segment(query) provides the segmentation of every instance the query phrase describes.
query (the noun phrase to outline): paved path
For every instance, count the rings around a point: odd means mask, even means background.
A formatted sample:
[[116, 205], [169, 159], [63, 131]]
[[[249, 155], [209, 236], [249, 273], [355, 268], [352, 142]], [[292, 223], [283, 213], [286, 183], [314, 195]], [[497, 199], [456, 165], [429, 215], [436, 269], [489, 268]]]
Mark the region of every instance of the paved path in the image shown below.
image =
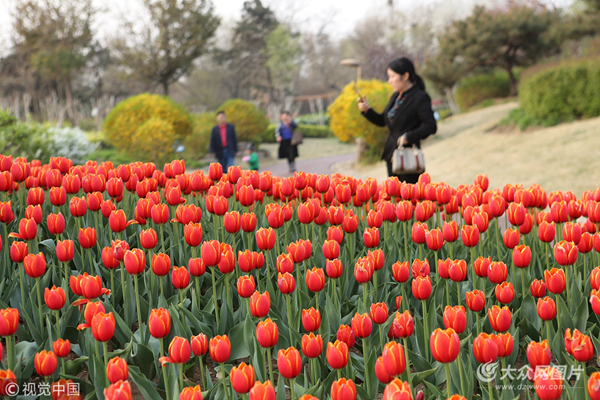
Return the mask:
[[[303, 171], [307, 173], [322, 174], [329, 174], [332, 172], [331, 168], [334, 164], [355, 159], [356, 155], [352, 153], [350, 154], [339, 155], [328, 157], [309, 159], [296, 159], [296, 171]], [[260, 171], [271, 171], [273, 175], [282, 177], [291, 176], [294, 174], [289, 172], [289, 168], [287, 160], [280, 160], [282, 161], [269, 165], [261, 166]]]

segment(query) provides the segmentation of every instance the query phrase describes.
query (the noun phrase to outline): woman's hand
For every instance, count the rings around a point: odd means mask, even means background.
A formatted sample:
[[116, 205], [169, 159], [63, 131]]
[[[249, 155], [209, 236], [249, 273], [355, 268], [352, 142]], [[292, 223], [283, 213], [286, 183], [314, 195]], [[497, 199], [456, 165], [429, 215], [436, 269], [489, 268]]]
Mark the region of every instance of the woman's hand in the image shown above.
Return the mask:
[[281, 142], [281, 140], [282, 140], [280, 136], [277, 136], [276, 139], [277, 142]]
[[361, 112], [363, 112], [367, 111], [370, 107], [370, 106], [366, 98], [362, 97], [360, 97], [357, 99], [358, 103], [358, 108], [359, 108]]

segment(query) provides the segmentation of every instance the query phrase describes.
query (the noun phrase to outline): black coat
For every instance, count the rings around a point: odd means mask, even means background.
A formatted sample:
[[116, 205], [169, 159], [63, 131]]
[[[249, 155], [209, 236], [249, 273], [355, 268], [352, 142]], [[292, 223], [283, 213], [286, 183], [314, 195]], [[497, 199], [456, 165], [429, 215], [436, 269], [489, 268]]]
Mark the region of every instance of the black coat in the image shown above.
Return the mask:
[[390, 162], [394, 151], [398, 146], [397, 141], [404, 133], [410, 146], [414, 144], [420, 148], [420, 141], [437, 132], [437, 126], [431, 105], [431, 100], [428, 94], [422, 90], [415, 84], [407, 91], [403, 93], [404, 101], [399, 106], [392, 120], [388, 119], [387, 113], [395, 104], [399, 94], [395, 92], [381, 115], [370, 108], [362, 113], [368, 120], [378, 126], [388, 126], [389, 132], [383, 151], [381, 159]]
[[[223, 152], [223, 148], [221, 138], [220, 129], [218, 125], [217, 125], [212, 128], [211, 134], [210, 145], [210, 152], [215, 154], [217, 159], [221, 159]], [[234, 125], [227, 123], [227, 141], [228, 147], [233, 154], [237, 153], [238, 149], [237, 138], [235, 130]]]

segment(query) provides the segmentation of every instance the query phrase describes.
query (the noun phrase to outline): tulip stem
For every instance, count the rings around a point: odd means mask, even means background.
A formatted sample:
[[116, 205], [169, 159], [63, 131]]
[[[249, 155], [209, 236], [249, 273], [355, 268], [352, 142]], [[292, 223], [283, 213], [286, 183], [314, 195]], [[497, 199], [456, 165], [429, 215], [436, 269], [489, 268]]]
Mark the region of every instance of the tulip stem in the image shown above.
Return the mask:
[[40, 322], [40, 332], [44, 332], [44, 323], [42, 315], [42, 306], [41, 295], [40, 282], [40, 278], [36, 278], [37, 293], [38, 301], [38, 311]]
[[567, 300], [567, 302], [570, 312], [571, 306], [570, 287], [569, 273], [569, 269], [570, 265], [566, 265], [568, 266], [565, 266], [565, 276]]
[[[167, 365], [162, 367], [163, 377], [164, 386], [165, 386], [166, 399], [169, 400], [169, 394], [168, 385], [167, 372], [166, 368], [168, 367], [168, 363]], [[163, 357], [165, 353], [164, 352], [164, 338], [160, 338], [159, 340], [160, 348], [160, 357]], [[161, 281], [162, 283], [162, 278]]]
[[231, 399], [230, 398], [227, 386], [225, 380], [225, 371], [224, 364], [221, 364], [221, 378], [223, 385], [224, 390], [226, 395], [227, 400]]
[[61, 338], [60, 319], [60, 317], [59, 310], [55, 310], [55, 314], [57, 327], [57, 339], [60, 338]]
[[290, 379], [289, 382], [290, 386], [291, 400], [295, 400], [294, 384], [294, 380], [292, 379]]
[[111, 301], [114, 307], [114, 295], [115, 291], [114, 278], [114, 269], [110, 269], [110, 270], [111, 290], [113, 295], [111, 297]]
[[317, 292], [319, 291], [315, 292], [315, 308], [318, 313], [319, 309], [319, 292]]
[[423, 300], [422, 301], [423, 320], [425, 331], [425, 341], [424, 339], [425, 351], [424, 358], [428, 359], [429, 361], [429, 356], [428, 339], [430, 335], [429, 334], [429, 327], [427, 313], [426, 302], [427, 301]]
[[314, 360], [312, 357], [310, 360], [309, 358], [310, 370], [311, 378], [311, 382], [313, 386], [316, 385], [316, 374], [314, 366]]
[[143, 344], [144, 342], [145, 344], [144, 335], [144, 331], [142, 328], [142, 319], [140, 301], [139, 292], [138, 275], [135, 275], [134, 282], [135, 286], [136, 304], [137, 315], [138, 323], [138, 328], [140, 331], [140, 336]]
[[450, 298], [450, 294], [449, 279], [445, 279], [446, 287], [446, 297], [447, 305], [450, 306], [451, 306]]
[[402, 300], [405, 304], [405, 310], [407, 310], [409, 309], [408, 300], [405, 293], [405, 285], [406, 284], [402, 283]]
[[378, 277], [377, 279], [378, 271], [376, 270], [375, 269], [373, 275], [373, 279], [374, 295], [373, 302], [377, 302], [378, 296]]
[[[363, 349], [363, 357], [365, 362], [365, 366], [367, 364], [367, 360], [369, 356], [368, 342], [368, 338], [364, 338], [362, 339]], [[370, 389], [370, 385], [368, 377], [368, 368], [365, 368], [365, 372], [364, 377], [365, 380], [367, 393], [371, 393]]]
[[216, 272], [216, 267], [213, 267], [213, 269], [211, 272], [213, 288], [213, 295], [214, 309], [217, 325], [217, 331], [220, 324], [219, 312], [217, 299], [216, 284], [216, 276], [215, 278]]
[[589, 400], [589, 394], [587, 388], [588, 385], [587, 384], [588, 382], [586, 370], [586, 363], [582, 362], [580, 363], [583, 371], [583, 383], [585, 395], [585, 399], [588, 400]]
[[460, 282], [456, 282], [457, 290], [457, 294], [458, 304], [460, 307], [461, 303], [461, 295]]
[[550, 325], [550, 321], [545, 321], [546, 329], [547, 338], [550, 343], [552, 341], [551, 334]]
[[408, 349], [408, 341], [407, 336], [403, 338], [406, 368], [407, 376], [407, 381], [409, 384], [411, 389], [411, 395], [413, 391], [411, 375], [409, 360]]
[[24, 280], [23, 269], [25, 268], [18, 265], [17, 264], [18, 271], [19, 269], [20, 281], [21, 301], [21, 305], [23, 311], [25, 307], [25, 299], [24, 284]]
[[[108, 355], [107, 342], [102, 342], [103, 348], [103, 353], [105, 365], [105, 371], [107, 371], [108, 361]], [[108, 377], [108, 376], [107, 375], [106, 380], [107, 388], [110, 384]]]
[[342, 377], [342, 371], [341, 369], [337, 369], [338, 380], [340, 380]]
[[198, 357], [199, 365], [201, 376], [202, 387], [206, 389], [207, 387], [203, 364], [202, 355], [201, 355], [199, 356]]
[[384, 344], [385, 346], [384, 339], [383, 324], [382, 324], [380, 325], [379, 326], [379, 330], [380, 342], [381, 350], [383, 351]]
[[123, 304], [125, 304], [126, 294], [126, 290], [127, 284], [126, 286], [127, 281], [126, 281], [124, 268], [123, 261], [121, 261], [120, 264], [121, 282], [122, 290]]
[[479, 335], [481, 332], [481, 328], [480, 317], [479, 312], [475, 312], [477, 325], [477, 334]]
[[524, 272], [524, 268], [520, 268], [521, 272], [522, 294], [522, 302], [525, 298], [526, 293], [525, 288], [525, 281]]
[[[499, 220], [497, 217], [495, 227], [496, 225], [496, 238], [497, 254], [497, 258], [498, 260], [502, 260], [501, 256], [500, 239], [500, 229]], [[514, 280], [514, 274], [513, 276], [513, 282]]]
[[12, 335], [8, 335], [10, 336], [6, 336], [7, 357], [7, 359], [8, 369], [14, 372], [14, 353], [13, 355], [14, 350], [12, 342]]
[[545, 256], [546, 262], [546, 269], [549, 270], [550, 270], [550, 266], [549, 255], [550, 252], [549, 247], [549, 242], [545, 242], [546, 252]]
[[363, 291], [363, 301], [365, 309], [366, 311], [367, 309], [367, 288], [366, 283], [362, 285]]
[[461, 388], [462, 394], [467, 393], [464, 382], [463, 365], [462, 360], [460, 352], [459, 353], [457, 359], [458, 359], [458, 363], [460, 379]]
[[[507, 379], [508, 379], [507, 375], [509, 374], [504, 373], [503, 380], [504, 384], [503, 391], [507, 388], [509, 387], [508, 384]], [[505, 357], [502, 357], [501, 360], [502, 370], [505, 371], [506, 371], [506, 361]]]
[[410, 266], [411, 262], [408, 247], [408, 239], [407, 226], [408, 222], [403, 222], [402, 225], [403, 225], [404, 241], [405, 255], [406, 259], [409, 263]]
[[184, 386], [183, 372], [183, 368], [184, 364], [179, 364], [178, 366], [179, 374], [180, 390], [183, 390]]
[[226, 296], [228, 304], [232, 311], [233, 311], [233, 303], [231, 295], [230, 279], [230, 275], [231, 274], [227, 273], [225, 275], [225, 280]]
[[290, 295], [288, 294], [289, 295], [285, 295], [286, 299], [286, 303], [288, 322], [288, 328], [289, 332], [290, 346], [294, 345], [292, 337], [292, 312], [291, 308]]
[[447, 381], [447, 397], [450, 398], [451, 396], [451, 381], [449, 369], [449, 364], [447, 363], [444, 364]]
[[[91, 252], [92, 252], [91, 248], [89, 249], [88, 250], [88, 255], [90, 266], [90, 274], [94, 274], [93, 261]], [[84, 270], [85, 272], [85, 267]]]
[[272, 356], [272, 348], [270, 347], [268, 348], [267, 349], [267, 355], [269, 370], [269, 376], [270, 380], [273, 384], [274, 381], [273, 376]]
[[163, 225], [162, 223], [158, 226], [160, 226], [161, 244], [161, 252], [163, 253], [165, 252], [165, 248], [164, 231]]

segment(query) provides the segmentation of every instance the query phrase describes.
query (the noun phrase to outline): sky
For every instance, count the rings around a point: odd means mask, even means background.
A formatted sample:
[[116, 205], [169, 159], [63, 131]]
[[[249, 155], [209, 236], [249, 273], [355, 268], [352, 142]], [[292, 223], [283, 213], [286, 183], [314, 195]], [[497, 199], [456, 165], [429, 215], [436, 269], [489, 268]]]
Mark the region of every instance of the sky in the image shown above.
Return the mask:
[[[321, 27], [325, 26], [326, 32], [335, 38], [340, 38], [351, 34], [357, 22], [370, 15], [387, 13], [389, 0], [262, 0], [263, 4], [274, 10], [279, 19], [285, 22], [290, 22], [304, 30], [315, 31]], [[113, 35], [118, 28], [123, 17], [131, 19], [140, 8], [140, 0], [93, 0], [94, 5], [104, 11], [98, 15], [95, 28], [101, 40]], [[392, 0], [394, 8], [409, 13], [418, 5], [435, 5], [432, 12], [436, 14], [438, 20], [447, 20], [448, 17], [459, 18], [466, 16], [474, 4], [502, 3], [507, 0], [419, 0]], [[11, 23], [11, 13], [17, 0], [0, 0], [0, 56], [6, 53], [10, 47]], [[217, 15], [222, 16], [223, 26], [231, 26], [240, 16], [245, 0], [212, 0]], [[570, 5], [574, 0], [542, 0], [543, 3], [564, 7]]]

